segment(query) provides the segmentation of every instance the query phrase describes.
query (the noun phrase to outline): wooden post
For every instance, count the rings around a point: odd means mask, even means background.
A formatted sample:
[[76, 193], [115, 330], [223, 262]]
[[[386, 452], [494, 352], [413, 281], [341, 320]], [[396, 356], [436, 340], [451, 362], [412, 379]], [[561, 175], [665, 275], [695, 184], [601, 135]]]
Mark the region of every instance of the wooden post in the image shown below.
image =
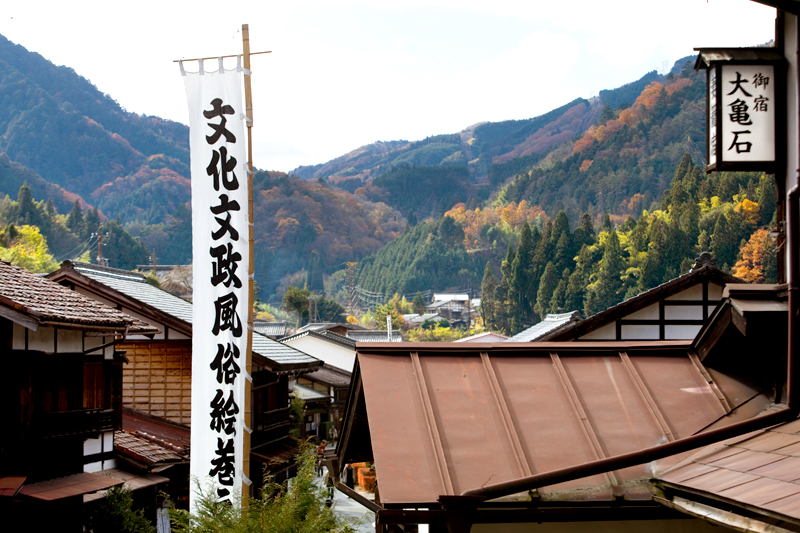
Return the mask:
[[[254, 297], [254, 256], [253, 209], [253, 174], [252, 151], [252, 122], [253, 118], [252, 105], [251, 76], [245, 74], [244, 79], [247, 135], [248, 143], [248, 235], [249, 261], [248, 284], [248, 310], [247, 347], [245, 367], [248, 376], [252, 376], [253, 313]], [[252, 384], [246, 378], [244, 396], [244, 418], [248, 427], [253, 428], [252, 403]], [[246, 430], [243, 436], [243, 472], [251, 480], [250, 458], [251, 436]], [[246, 70], [250, 71], [250, 55], [249, 28], [248, 24], [242, 24], [243, 53], [243, 66]], [[250, 487], [242, 486], [243, 505], [247, 505], [245, 495], [250, 493]]]

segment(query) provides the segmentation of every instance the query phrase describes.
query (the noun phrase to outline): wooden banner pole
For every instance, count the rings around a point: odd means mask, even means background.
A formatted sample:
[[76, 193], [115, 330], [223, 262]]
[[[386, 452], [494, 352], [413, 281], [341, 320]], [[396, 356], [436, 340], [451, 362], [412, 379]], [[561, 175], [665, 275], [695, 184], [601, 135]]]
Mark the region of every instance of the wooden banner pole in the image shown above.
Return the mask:
[[[253, 314], [254, 300], [254, 241], [253, 218], [253, 174], [252, 151], [252, 126], [253, 122], [251, 76], [245, 74], [244, 78], [247, 134], [248, 142], [248, 216], [249, 220], [248, 235], [249, 261], [248, 284], [248, 316], [246, 364], [246, 371], [248, 376], [252, 376]], [[252, 384], [246, 378], [245, 382], [244, 407], [244, 416], [248, 427], [254, 428], [254, 422], [252, 414]], [[243, 437], [243, 471], [248, 478], [252, 479], [250, 464], [251, 435], [245, 430]], [[250, 57], [249, 24], [242, 24], [243, 53], [243, 67], [250, 71]], [[242, 501], [245, 506], [247, 500], [244, 495], [251, 494], [250, 487], [242, 486]]]

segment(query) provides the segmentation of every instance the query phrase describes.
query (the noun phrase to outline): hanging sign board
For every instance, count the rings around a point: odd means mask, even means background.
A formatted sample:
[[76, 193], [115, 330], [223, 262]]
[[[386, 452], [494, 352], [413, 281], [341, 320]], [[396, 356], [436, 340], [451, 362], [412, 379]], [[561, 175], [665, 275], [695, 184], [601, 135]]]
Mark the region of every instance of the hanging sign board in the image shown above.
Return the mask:
[[[225, 70], [221, 58], [212, 62], [214, 69], [205, 70], [203, 61], [199, 60], [199, 72], [186, 72], [181, 63], [189, 107], [192, 197], [193, 256], [193, 323], [192, 346], [191, 453], [190, 475], [204, 488], [211, 486], [220, 500], [229, 500], [241, 490], [242, 482], [249, 483], [243, 472], [243, 433], [248, 430], [244, 423], [248, 303], [248, 219], [247, 141], [244, 131], [244, 109], [242, 101], [242, 69]], [[197, 494], [193, 491], [190, 501], [191, 510], [196, 510]]]
[[761, 48], [757, 49], [701, 49], [696, 68], [707, 68], [707, 171], [755, 171], [774, 172], [780, 146], [779, 141], [782, 123], [780, 113], [784, 110], [783, 85], [783, 60], [774, 49]]

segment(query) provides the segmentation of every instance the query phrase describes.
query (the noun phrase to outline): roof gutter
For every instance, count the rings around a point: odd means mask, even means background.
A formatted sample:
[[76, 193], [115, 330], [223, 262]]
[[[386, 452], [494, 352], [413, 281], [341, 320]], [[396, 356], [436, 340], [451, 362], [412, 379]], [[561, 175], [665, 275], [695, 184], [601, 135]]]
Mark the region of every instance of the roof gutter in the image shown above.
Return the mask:
[[787, 271], [789, 316], [788, 321], [788, 338], [786, 403], [775, 405], [776, 410], [758, 417], [642, 450], [514, 480], [464, 491], [461, 496], [481, 497], [485, 499], [497, 498], [624, 468], [649, 462], [739, 436], [749, 432], [762, 429], [797, 418], [800, 411], [800, 380], [798, 376], [800, 365], [796, 358], [798, 340], [795, 332], [798, 316], [798, 283], [800, 279], [800, 266], [798, 262], [798, 250], [800, 201], [800, 188], [796, 184], [787, 195], [787, 254], [789, 264]]
[[671, 500], [654, 496], [654, 500], [670, 508], [706, 521], [712, 524], [726, 527], [744, 533], [791, 533], [792, 530], [787, 529], [728, 511], [675, 496]]

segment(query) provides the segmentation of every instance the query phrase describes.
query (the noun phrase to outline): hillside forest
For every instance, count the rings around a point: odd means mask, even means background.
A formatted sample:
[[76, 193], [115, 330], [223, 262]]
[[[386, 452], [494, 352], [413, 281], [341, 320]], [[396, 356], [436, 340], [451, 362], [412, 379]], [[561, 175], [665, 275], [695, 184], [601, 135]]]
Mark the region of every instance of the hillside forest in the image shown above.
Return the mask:
[[[348, 266], [361, 296], [361, 312], [396, 315], [415, 307], [408, 302], [420, 291], [468, 291], [483, 298], [484, 326], [514, 334], [552, 312], [579, 310], [587, 316], [684, 273], [701, 251], [711, 251], [721, 268], [749, 282], [775, 279], [776, 261], [770, 230], [774, 229], [775, 189], [772, 176], [744, 173], [705, 173], [705, 78], [693, 70], [691, 58], [683, 58], [667, 74], [650, 73], [622, 87], [601, 91], [596, 98], [573, 100], [535, 118], [472, 125], [459, 132], [431, 136], [423, 140], [375, 142], [323, 164], [282, 172], [259, 170], [254, 174], [255, 274], [261, 301], [282, 307], [300, 322], [325, 314], [337, 318], [351, 301], [346, 283]], [[0, 195], [0, 257], [40, 273], [53, 269], [64, 259], [95, 260], [102, 238], [102, 254], [113, 267], [129, 269], [152, 262], [177, 265], [191, 262], [191, 226], [188, 127], [127, 111], [71, 69], [54, 65], [0, 36]]]

